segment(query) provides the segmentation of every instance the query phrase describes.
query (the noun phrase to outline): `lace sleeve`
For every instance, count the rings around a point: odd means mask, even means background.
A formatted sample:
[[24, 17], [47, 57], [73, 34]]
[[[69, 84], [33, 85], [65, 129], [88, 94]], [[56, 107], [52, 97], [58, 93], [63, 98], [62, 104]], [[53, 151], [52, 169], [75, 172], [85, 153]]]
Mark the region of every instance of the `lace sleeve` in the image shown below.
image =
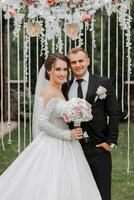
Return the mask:
[[57, 101], [57, 103], [55, 107], [55, 110], [56, 114], [62, 118], [63, 118], [64, 113], [66, 106], [66, 101], [62, 100], [61, 101]]
[[[39, 125], [40, 131], [44, 131], [48, 134], [53, 137], [62, 139], [66, 140], [70, 140], [70, 131], [71, 130], [67, 129], [60, 128], [54, 125], [50, 122], [51, 116], [53, 112], [59, 113], [59, 110], [56, 105], [57, 103], [55, 99], [52, 103], [51, 101], [51, 106], [47, 106], [47, 108], [43, 109], [43, 110], [40, 115], [39, 118]], [[62, 111], [61, 114], [62, 116]]]

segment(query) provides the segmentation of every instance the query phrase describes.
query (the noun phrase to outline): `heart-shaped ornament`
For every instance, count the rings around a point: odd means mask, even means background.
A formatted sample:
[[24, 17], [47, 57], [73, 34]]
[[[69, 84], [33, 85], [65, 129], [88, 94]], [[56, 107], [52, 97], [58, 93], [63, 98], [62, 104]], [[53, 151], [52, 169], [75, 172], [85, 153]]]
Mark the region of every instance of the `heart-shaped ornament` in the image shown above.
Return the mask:
[[35, 37], [40, 34], [43, 30], [43, 29], [40, 23], [38, 22], [29, 22], [27, 26], [27, 34], [31, 37]]
[[66, 28], [66, 32], [67, 36], [73, 40], [77, 38], [79, 31], [80, 33], [80, 28], [78, 24], [77, 23], [73, 23], [71, 24], [67, 24]]

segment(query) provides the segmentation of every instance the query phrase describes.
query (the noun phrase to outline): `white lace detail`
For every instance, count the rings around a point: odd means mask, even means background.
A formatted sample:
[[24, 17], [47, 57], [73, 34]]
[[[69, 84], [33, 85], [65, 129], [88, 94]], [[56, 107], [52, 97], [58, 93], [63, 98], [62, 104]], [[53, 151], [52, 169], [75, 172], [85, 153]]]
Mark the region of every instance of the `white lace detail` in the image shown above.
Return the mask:
[[[39, 128], [41, 132], [47, 133], [47, 135], [58, 138], [68, 140], [70, 140], [70, 131], [67, 126], [67, 125], [64, 121], [62, 117], [63, 110], [65, 105], [65, 103], [62, 99], [58, 98], [52, 98], [45, 106], [44, 104], [44, 109], [42, 111], [39, 116]], [[40, 108], [42, 109], [42, 101], [44, 100], [40, 100], [41, 104]]]

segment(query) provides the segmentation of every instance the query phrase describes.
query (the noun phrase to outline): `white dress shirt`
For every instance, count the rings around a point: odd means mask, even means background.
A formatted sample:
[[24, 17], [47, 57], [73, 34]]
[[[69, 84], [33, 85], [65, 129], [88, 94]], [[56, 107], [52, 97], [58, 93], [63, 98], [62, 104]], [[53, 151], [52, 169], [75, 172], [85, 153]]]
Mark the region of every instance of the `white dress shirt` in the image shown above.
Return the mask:
[[[89, 76], [89, 72], [87, 71], [85, 75], [82, 77], [83, 81], [81, 84], [82, 87], [83, 97], [85, 100], [88, 88]], [[75, 97], [77, 97], [77, 93], [78, 83], [76, 80], [76, 79], [75, 77], [69, 91], [68, 98], [71, 99]]]
[[[89, 76], [89, 72], [87, 71], [85, 75], [82, 77], [83, 81], [81, 84], [82, 88], [83, 97], [85, 100], [87, 92], [88, 88]], [[68, 98], [71, 99], [77, 97], [77, 93], [78, 83], [76, 80], [76, 79], [75, 77], [71, 86], [68, 94]], [[87, 133], [86, 132], [85, 130], [83, 137], [85, 137], [83, 138], [89, 137]]]

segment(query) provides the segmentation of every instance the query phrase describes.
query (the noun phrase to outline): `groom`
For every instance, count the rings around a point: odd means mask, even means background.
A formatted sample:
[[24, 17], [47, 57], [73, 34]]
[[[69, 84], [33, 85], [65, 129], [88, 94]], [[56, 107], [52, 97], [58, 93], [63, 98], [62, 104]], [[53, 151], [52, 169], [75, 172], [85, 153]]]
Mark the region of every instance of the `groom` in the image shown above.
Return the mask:
[[118, 129], [120, 114], [115, 94], [111, 82], [108, 78], [103, 78], [96, 75], [92, 75], [88, 70], [88, 65], [90, 64], [90, 60], [86, 51], [83, 48], [77, 47], [70, 50], [68, 54], [71, 64], [71, 69], [74, 75], [74, 79], [70, 81], [63, 84], [62, 90], [64, 95], [67, 100], [74, 97], [78, 97], [86, 99], [92, 106], [93, 120], [88, 122], [82, 122], [81, 124], [84, 134], [83, 140], [80, 140], [83, 150], [88, 162], [93, 174], [95, 180], [103, 200], [111, 200], [111, 174], [112, 168], [111, 153], [112, 149], [117, 143], [118, 133]]

